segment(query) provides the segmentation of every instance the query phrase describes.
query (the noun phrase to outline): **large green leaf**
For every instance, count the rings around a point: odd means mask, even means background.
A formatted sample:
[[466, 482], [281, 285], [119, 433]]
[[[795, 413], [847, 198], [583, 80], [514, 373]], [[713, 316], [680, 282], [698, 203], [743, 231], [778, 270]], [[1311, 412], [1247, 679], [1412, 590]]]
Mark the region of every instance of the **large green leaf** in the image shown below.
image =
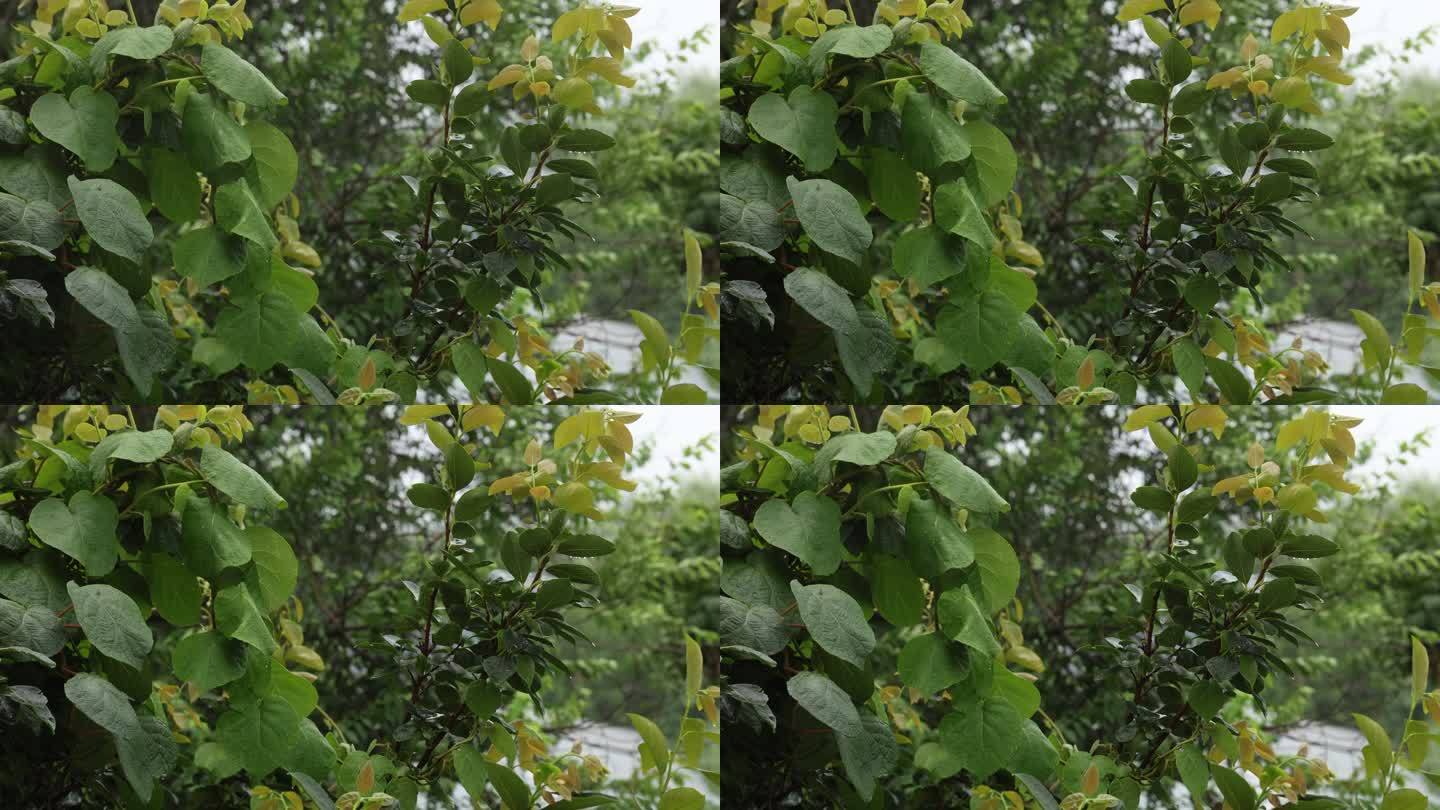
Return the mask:
[[192, 684], [201, 691], [216, 689], [240, 678], [246, 671], [246, 646], [241, 642], [227, 638], [214, 631], [205, 631], [185, 637], [175, 646], [172, 656], [172, 665], [176, 676]]
[[629, 712], [627, 716], [640, 736], [644, 744], [645, 759], [654, 765], [656, 771], [663, 771], [669, 762], [671, 754], [665, 735], [655, 723], [645, 716]]
[[27, 242], [48, 250], [54, 250], [64, 242], [64, 225], [59, 210], [47, 200], [41, 199], [29, 200], [9, 194], [0, 194], [0, 240]]
[[500, 796], [504, 810], [527, 810], [532, 806], [530, 791], [523, 780], [504, 764], [485, 760], [484, 765], [492, 784]]
[[894, 733], [888, 722], [867, 711], [860, 714], [861, 726], [859, 733], [851, 736], [837, 735], [836, 741], [847, 776], [862, 798], [869, 802], [873, 795], [878, 781], [893, 770], [898, 762], [899, 752]]
[[868, 397], [881, 373], [890, 367], [898, 350], [897, 344], [888, 319], [870, 308], [857, 308], [857, 326], [853, 329], [835, 332], [836, 348], [840, 358], [842, 367], [854, 386], [859, 398]]
[[72, 176], [68, 181], [77, 214], [87, 233], [96, 244], [108, 251], [137, 263], [141, 261], [145, 251], [153, 240], [153, 231], [138, 201], [130, 191], [117, 183], [104, 179], [79, 180]]
[[278, 128], [267, 122], [256, 120], [246, 124], [245, 133], [250, 142], [255, 163], [256, 176], [250, 185], [263, 209], [271, 209], [283, 201], [293, 188], [298, 174], [298, 157], [291, 142]]
[[208, 42], [202, 48], [200, 68], [207, 81], [217, 89], [232, 98], [254, 107], [264, 108], [284, 103], [286, 98], [261, 71], [222, 45]]
[[974, 543], [954, 520], [949, 509], [937, 500], [917, 498], [910, 502], [906, 520], [906, 541], [908, 555], [917, 572], [923, 577], [933, 580], [951, 571], [965, 568], [974, 563]]
[[970, 142], [974, 161], [977, 198], [983, 207], [989, 208], [1007, 200], [1018, 172], [1018, 162], [1016, 154], [1009, 140], [999, 128], [981, 118], [964, 123], [963, 129]]
[[885, 619], [899, 628], [919, 623], [923, 615], [925, 596], [923, 586], [908, 560], [884, 554], [876, 554], [871, 558], [870, 576], [875, 607]]
[[117, 736], [133, 733], [138, 725], [134, 708], [124, 693], [108, 680], [90, 673], [80, 673], [66, 681], [64, 689], [67, 698], [73, 706], [98, 726]]
[[214, 598], [215, 627], [220, 633], [249, 645], [268, 655], [277, 645], [273, 638], [268, 621], [246, 584], [237, 584], [221, 589]]
[[169, 772], [175, 765], [178, 753], [171, 731], [167, 723], [152, 715], [146, 714], [137, 717], [136, 727], [131, 733], [115, 736], [116, 751], [127, 781], [143, 801], [148, 802], [153, 793], [155, 782]]
[[140, 322], [138, 310], [126, 289], [105, 272], [92, 268], [80, 267], [65, 276], [66, 289], [84, 308], [99, 320], [117, 330], [132, 328]]
[[57, 148], [41, 145], [32, 145], [21, 154], [0, 154], [0, 188], [22, 198], [30, 200], [45, 200], [58, 209], [71, 200], [67, 182], [68, 174], [62, 154]]
[[825, 576], [833, 573], [839, 568], [842, 546], [840, 534], [840, 508], [834, 501], [807, 491], [797, 495], [791, 504], [779, 499], [767, 501], [756, 512], [753, 523], [755, 529], [765, 541], [792, 554], [808, 565], [818, 575]]
[[971, 156], [972, 148], [968, 136], [942, 99], [932, 94], [913, 92], [906, 97], [902, 111], [902, 150], [916, 167], [927, 174], [933, 175], [946, 166], [962, 162]]
[[227, 235], [217, 227], [206, 226], [185, 233], [173, 243], [172, 256], [176, 270], [182, 275], [193, 279], [203, 287], [218, 283], [243, 272], [247, 265], [247, 245], [240, 238]]
[[939, 337], [945, 344], [944, 353], [938, 362], [930, 363], [939, 372], [951, 371], [956, 365], [963, 365], [977, 373], [981, 373], [989, 369], [1006, 356], [1019, 336], [1022, 313], [1010, 298], [1003, 294], [988, 290], [979, 295], [953, 300], [941, 310], [936, 326]]
[[64, 648], [66, 640], [62, 623], [53, 610], [45, 605], [24, 605], [5, 599], [0, 599], [0, 647], [18, 647], [28, 649], [46, 656], [54, 655]]
[[150, 196], [161, 213], [173, 222], [186, 222], [199, 218], [201, 211], [201, 189], [195, 169], [184, 154], [158, 147], [149, 152], [148, 168]]
[[137, 311], [137, 320], [132, 324], [115, 330], [117, 349], [125, 372], [141, 395], [147, 395], [155, 385], [155, 377], [173, 361], [176, 350], [176, 341], [166, 317], [153, 309], [146, 307]]
[[202, 93], [193, 93], [186, 98], [182, 121], [181, 137], [188, 155], [202, 171], [213, 171], [228, 163], [237, 163], [250, 159], [252, 152], [251, 144], [245, 132], [222, 105], [216, 102], [213, 96]]
[[49, 498], [37, 505], [32, 511], [29, 523], [31, 529], [45, 544], [61, 551], [80, 562], [90, 576], [104, 576], [114, 569], [119, 554], [119, 546], [116, 534], [118, 523], [118, 511], [113, 501], [81, 490], [72, 496], [68, 505], [60, 498]]
[[864, 667], [866, 658], [875, 647], [875, 637], [860, 606], [853, 597], [836, 587], [824, 584], [803, 586], [797, 581], [791, 580], [790, 587], [799, 607], [800, 615], [813, 640], [829, 653], [858, 667]]
[[818, 173], [830, 168], [836, 158], [838, 138], [836, 134], [838, 107], [833, 97], [827, 93], [813, 90], [807, 85], [802, 85], [791, 92], [788, 100], [777, 94], [767, 94], [756, 100], [750, 109], [748, 119], [751, 126], [763, 139], [776, 144], [798, 157], [809, 172]]
[[965, 649], [956, 645], [939, 633], [926, 633], [910, 639], [905, 645], [898, 658], [898, 672], [901, 680], [906, 686], [928, 695], [934, 695], [965, 679], [969, 671], [969, 662]]
[[937, 227], [929, 225], [905, 232], [895, 242], [892, 253], [893, 264], [897, 274], [910, 279], [923, 287], [939, 283], [966, 271], [965, 256], [965, 244]]
[[720, 586], [723, 592], [747, 604], [766, 605], [778, 611], [786, 609], [794, 600], [788, 584], [784, 565], [777, 554], [757, 550], [752, 552], [743, 560], [732, 558], [725, 558], [720, 580]]
[[873, 238], [871, 229], [853, 195], [839, 185], [828, 180], [816, 179], [800, 181], [792, 177], [786, 181], [794, 202], [794, 209], [803, 228], [814, 244], [826, 252], [856, 264], [861, 264]]
[[[69, 605], [69, 599], [65, 587], [66, 581], [65, 560], [60, 556], [38, 548], [18, 558], [8, 556], [0, 557], [0, 595], [15, 601], [24, 606], [43, 606], [57, 613]], [[24, 529], [21, 523], [22, 538]]]
[[991, 613], [998, 612], [1009, 604], [1015, 597], [1021, 573], [1018, 559], [1011, 545], [1000, 535], [991, 529], [983, 527], [971, 527], [967, 533], [973, 544], [976, 564], [981, 580], [980, 587], [983, 605]]
[[68, 592], [75, 606], [75, 615], [87, 638], [95, 648], [110, 658], [123, 662], [138, 670], [143, 669], [145, 659], [153, 645], [153, 637], [136, 603], [128, 595], [113, 587], [103, 584], [79, 586], [72, 582], [68, 586]]
[[217, 187], [213, 194], [216, 224], [225, 231], [253, 243], [266, 250], [271, 250], [278, 244], [278, 240], [270, 226], [265, 210], [248, 181], [241, 179]]
[[259, 779], [282, 764], [285, 756], [301, 736], [301, 719], [290, 704], [279, 696], [268, 696], [252, 705], [230, 711], [220, 717], [216, 726], [216, 736], [226, 750], [241, 760], [244, 768], [253, 778]]
[[870, 195], [879, 209], [891, 219], [902, 222], [916, 219], [919, 215], [922, 192], [921, 184], [914, 168], [902, 155], [888, 149], [874, 148], [866, 168]]
[[999, 697], [988, 697], [974, 703], [960, 706], [945, 717], [940, 726], [941, 743], [964, 762], [964, 768], [983, 781], [996, 771], [1007, 766], [1020, 747], [1023, 737], [1023, 719], [1009, 702]]
[[750, 244], [767, 252], [777, 248], [784, 242], [785, 232], [781, 218], [773, 204], [764, 200], [746, 200], [723, 193], [718, 199], [718, 223], [721, 240]]
[[285, 508], [286, 502], [259, 473], [222, 448], [214, 445], [207, 445], [201, 450], [200, 471], [210, 484], [239, 503], [253, 508]]
[[841, 736], [856, 736], [862, 731], [858, 710], [845, 691], [827, 677], [819, 673], [806, 671], [793, 676], [787, 683], [787, 691], [798, 704], [818, 720], [835, 731]]
[[148, 558], [148, 563], [145, 567], [145, 578], [150, 584], [150, 600], [166, 621], [178, 627], [200, 624], [200, 602], [202, 595], [199, 578], [178, 559], [163, 552], [153, 552]]
[[187, 566], [201, 576], [213, 579], [225, 569], [243, 566], [251, 560], [251, 550], [248, 537], [242, 530], [229, 520], [222, 507], [201, 496], [193, 496], [186, 500], [182, 514], [182, 552]]
[[461, 785], [469, 795], [473, 806], [482, 806], [486, 800], [485, 788], [489, 781], [488, 773], [485, 767], [486, 761], [480, 751], [469, 743], [463, 743], [455, 748], [452, 754], [452, 761]]
[[785, 276], [784, 284], [787, 294], [814, 318], [837, 332], [849, 331], [858, 328], [858, 319], [855, 306], [845, 289], [825, 274], [819, 271], [802, 267]]
[[944, 449], [932, 447], [926, 451], [924, 471], [925, 477], [932, 488], [957, 508], [962, 508], [975, 512], [986, 513], [1009, 512], [1009, 505], [990, 485], [984, 478]]
[[976, 67], [945, 46], [937, 43], [928, 42], [921, 45], [920, 68], [927, 78], [949, 96], [973, 105], [984, 106], [1005, 102], [1005, 95]]
[[938, 600], [937, 609], [941, 628], [946, 636], [988, 657], [996, 656], [1002, 650], [992, 631], [986, 614], [967, 587], [945, 591]]
[[940, 186], [934, 193], [934, 209], [935, 225], [947, 232], [973, 243], [983, 251], [988, 251], [994, 243], [995, 239], [984, 211], [967, 181], [958, 180]]
[[223, 343], [241, 357], [245, 365], [256, 371], [265, 371], [284, 359], [292, 349], [299, 333], [301, 314], [290, 297], [280, 292], [267, 292], [240, 305], [229, 307], [222, 311], [216, 322], [216, 333]]
[[1231, 810], [1255, 810], [1259, 802], [1254, 789], [1242, 775], [1221, 765], [1214, 764], [1210, 766], [1211, 775]]
[[264, 526], [250, 526], [245, 531], [251, 545], [253, 566], [247, 580], [258, 595], [262, 610], [268, 613], [277, 610], [285, 604], [294, 591], [298, 577], [298, 561], [288, 542], [278, 533]]
[[749, 604], [727, 597], [720, 597], [718, 602], [719, 618], [719, 631], [722, 641], [726, 645], [749, 647], [768, 655], [776, 653], [785, 647], [789, 641], [783, 618], [775, 609], [766, 604]]
[[90, 172], [104, 172], [114, 164], [120, 144], [117, 134], [119, 107], [114, 97], [104, 91], [97, 91], [87, 85], [80, 85], [67, 99], [59, 94], [49, 93], [37, 99], [31, 108], [31, 120], [38, 132], [47, 139], [62, 146], [79, 157]]

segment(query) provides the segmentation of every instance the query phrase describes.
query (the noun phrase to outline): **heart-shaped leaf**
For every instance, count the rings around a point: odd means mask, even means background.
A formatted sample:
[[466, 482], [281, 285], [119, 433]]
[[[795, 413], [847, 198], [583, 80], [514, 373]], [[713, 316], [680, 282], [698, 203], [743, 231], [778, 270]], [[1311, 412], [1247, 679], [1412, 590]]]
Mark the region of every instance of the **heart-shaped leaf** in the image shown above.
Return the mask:
[[37, 505], [30, 515], [30, 528], [44, 543], [63, 552], [80, 562], [89, 576], [104, 576], [114, 569], [118, 556], [119, 547], [116, 532], [118, 524], [118, 512], [112, 500], [81, 491], [72, 496], [68, 505], [59, 498], [50, 498]]

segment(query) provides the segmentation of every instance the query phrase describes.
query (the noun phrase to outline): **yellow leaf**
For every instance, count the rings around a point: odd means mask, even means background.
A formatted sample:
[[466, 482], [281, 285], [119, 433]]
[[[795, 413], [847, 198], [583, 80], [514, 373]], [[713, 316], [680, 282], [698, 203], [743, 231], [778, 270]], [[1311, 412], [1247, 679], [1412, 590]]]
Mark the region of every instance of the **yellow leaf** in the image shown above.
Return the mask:
[[1165, 0], [1126, 0], [1117, 13], [1117, 19], [1121, 22], [1129, 22], [1139, 19], [1142, 15], [1166, 9]]
[[[400, 23], [405, 24], [419, 19], [423, 16], [446, 8], [446, 0], [408, 0], [402, 7], [397, 18]], [[184, 14], [184, 4], [182, 3], [181, 13]]]
[[471, 0], [460, 12], [460, 21], [462, 25], [472, 25], [481, 21], [493, 30], [497, 28], [502, 16], [502, 8], [496, 0]]
[[[701, 284], [702, 278], [702, 255], [700, 246], [698, 241], [692, 232], [686, 229], [684, 235], [687, 293], [687, 302], [693, 300]], [[1412, 247], [1412, 278], [1414, 275], [1414, 244], [1419, 241], [1411, 231]], [[1413, 284], [1414, 287], [1418, 290], [1418, 284]]]
[[448, 405], [411, 405], [406, 408], [399, 421], [401, 425], [410, 426], [419, 424], [435, 417], [444, 415], [448, 413]]
[[1248, 465], [1252, 468], [1260, 468], [1265, 461], [1265, 456], [1263, 447], [1257, 442], [1252, 442], [1247, 449], [1246, 460]]
[[702, 651], [698, 643], [686, 635], [685, 639], [686, 655], [686, 697], [688, 703], [700, 690], [703, 673], [703, 658]]
[[498, 406], [486, 404], [470, 406], [464, 413], [461, 422], [462, 430], [468, 431], [483, 427], [490, 429], [492, 433], [498, 435], [505, 419], [505, 412]]
[[1278, 43], [1300, 30], [1303, 20], [1303, 16], [1298, 8], [1280, 14], [1276, 19], [1271, 32], [1272, 43]]
[[552, 40], [558, 41], [566, 39], [579, 31], [583, 18], [582, 9], [574, 9], [561, 15], [556, 20], [552, 28]]
[[1179, 22], [1183, 25], [1188, 25], [1201, 21], [1205, 22], [1208, 27], [1213, 30], [1218, 26], [1222, 10], [1217, 0], [1191, 0], [1182, 7], [1179, 13]]
[[585, 484], [578, 482], [569, 482], [559, 487], [554, 493], [553, 499], [555, 504], [564, 510], [580, 514], [590, 514], [594, 509], [594, 494]]
[[487, 87], [491, 90], [517, 83], [525, 78], [527, 72], [525, 67], [517, 64], [512, 64], [504, 68], [494, 77], [488, 82]]
[[1212, 489], [1211, 495], [1219, 495], [1233, 493], [1247, 486], [1249, 482], [1249, 475], [1239, 475], [1230, 477], [1217, 482]]
[[1130, 413], [1123, 426], [1126, 431], [1132, 431], [1147, 427], [1151, 423], [1167, 418], [1173, 417], [1173, 413], [1169, 405], [1159, 404], [1152, 404], [1139, 407]]
[[527, 445], [524, 454], [524, 459], [526, 464], [532, 467], [538, 465], [542, 458], [542, 448], [538, 441], [531, 439]]

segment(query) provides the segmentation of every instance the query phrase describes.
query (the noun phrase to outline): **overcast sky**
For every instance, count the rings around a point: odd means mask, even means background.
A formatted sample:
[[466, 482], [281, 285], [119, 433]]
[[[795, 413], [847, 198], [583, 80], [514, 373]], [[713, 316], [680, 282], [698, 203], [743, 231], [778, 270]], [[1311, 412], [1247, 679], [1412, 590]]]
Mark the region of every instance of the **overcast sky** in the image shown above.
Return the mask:
[[718, 480], [719, 460], [718, 434], [719, 430], [719, 406], [617, 406], [617, 410], [642, 413], [642, 418], [629, 426], [638, 446], [645, 442], [653, 442], [654, 454], [647, 463], [627, 471], [627, 477], [638, 482], [642, 487], [653, 486], [670, 473], [675, 464], [685, 462], [684, 452], [707, 437], [713, 438], [708, 447], [698, 458], [689, 459], [690, 468], [696, 477]]
[[[708, 27], [710, 34], [709, 43], [700, 56], [692, 55], [690, 64], [695, 67], [703, 67], [718, 74], [718, 46], [719, 0], [624, 0], [622, 4], [640, 7], [641, 12], [629, 20], [637, 45], [642, 42], [654, 42], [663, 52], [672, 53], [678, 50], [679, 41], [691, 36], [703, 27]], [[665, 60], [658, 53], [639, 65], [643, 70], [654, 70], [664, 66]]]
[[[1357, 442], [1373, 441], [1376, 451], [1371, 459], [1356, 469], [1361, 475], [1372, 475], [1386, 471], [1394, 472], [1403, 478], [1420, 476], [1434, 478], [1440, 473], [1440, 406], [1335, 406], [1330, 408], [1332, 413], [1363, 418], [1365, 422], [1353, 430]], [[1419, 447], [1418, 455], [1402, 452], [1402, 445], [1415, 444], [1416, 435], [1428, 435], [1428, 446]]]
[[[1440, 0], [1351, 0], [1350, 4], [1358, 6], [1360, 10], [1347, 20], [1352, 34], [1352, 51], [1372, 44], [1390, 51], [1399, 52], [1405, 41], [1429, 26], [1440, 27]], [[1440, 37], [1434, 37], [1431, 44], [1412, 56], [1408, 68], [1422, 70], [1429, 73], [1440, 73]], [[1391, 64], [1390, 59], [1380, 59], [1364, 71], [1364, 75], [1373, 75]]]

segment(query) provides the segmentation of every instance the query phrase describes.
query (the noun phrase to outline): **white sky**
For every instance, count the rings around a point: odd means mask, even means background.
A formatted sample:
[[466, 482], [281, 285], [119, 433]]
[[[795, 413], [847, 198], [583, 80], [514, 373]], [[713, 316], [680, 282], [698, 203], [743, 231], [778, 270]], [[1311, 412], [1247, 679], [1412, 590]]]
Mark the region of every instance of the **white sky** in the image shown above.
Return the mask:
[[[1425, 477], [1433, 479], [1440, 473], [1440, 406], [1331, 406], [1332, 413], [1363, 418], [1365, 422], [1353, 430], [1357, 442], [1374, 442], [1375, 451], [1372, 458], [1364, 464], [1355, 468], [1361, 478], [1388, 471], [1402, 478]], [[1419, 448], [1418, 455], [1401, 452], [1402, 444], [1411, 443], [1420, 432], [1429, 436], [1429, 446]]]
[[[691, 58], [690, 65], [718, 72], [718, 49], [719, 3], [715, 0], [622, 0], [620, 4], [639, 7], [642, 11], [628, 20], [635, 37], [636, 44], [646, 41], [654, 42], [664, 51], [673, 52], [680, 39], [690, 37], [703, 26], [708, 26], [711, 36], [706, 51]], [[641, 72], [656, 69], [664, 65], [664, 59], [658, 54], [640, 64]]]
[[[1368, 45], [1375, 45], [1398, 53], [1405, 41], [1430, 25], [1440, 27], [1440, 0], [1351, 0], [1346, 4], [1358, 6], [1360, 10], [1346, 20], [1352, 34], [1352, 51]], [[1436, 36], [1432, 42], [1412, 58], [1406, 69], [1435, 73], [1440, 72], [1440, 36]], [[1392, 63], [1389, 58], [1378, 59], [1361, 74], [1372, 76]]]
[[697, 477], [717, 479], [719, 467], [719, 406], [616, 406], [616, 410], [642, 413], [642, 418], [628, 426], [638, 445], [652, 441], [654, 452], [648, 463], [628, 470], [627, 477], [638, 482], [642, 488], [654, 486], [671, 472], [673, 465], [683, 461], [684, 451], [708, 436], [712, 438], [710, 446], [697, 458], [690, 460], [692, 473]]

